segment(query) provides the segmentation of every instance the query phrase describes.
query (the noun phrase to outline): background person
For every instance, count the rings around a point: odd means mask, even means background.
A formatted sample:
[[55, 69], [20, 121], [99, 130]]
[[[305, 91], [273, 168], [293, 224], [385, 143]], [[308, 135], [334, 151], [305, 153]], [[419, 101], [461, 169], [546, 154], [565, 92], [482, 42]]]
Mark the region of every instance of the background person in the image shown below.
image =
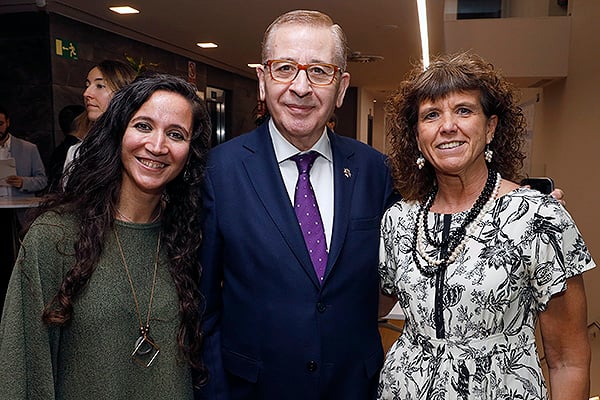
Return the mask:
[[[117, 91], [134, 80], [137, 74], [133, 67], [124, 62], [116, 60], [103, 60], [95, 66], [90, 69], [86, 78], [85, 83], [86, 88], [83, 93], [83, 97], [87, 115], [88, 122], [87, 122], [89, 128], [106, 110], [111, 99]], [[79, 143], [69, 147], [63, 168], [65, 173], [75, 157], [80, 144]], [[84, 139], [88, 132], [84, 130], [84, 134], [80, 139]]]
[[[347, 46], [344, 33], [328, 16], [316, 11], [295, 10], [278, 17], [265, 32], [262, 53], [262, 66], [257, 68], [260, 99], [266, 101], [271, 118], [253, 131], [211, 149], [205, 186], [201, 292], [206, 296], [204, 328], [207, 334], [204, 356], [211, 378], [199, 397], [209, 399], [327, 399], [362, 400], [374, 398], [383, 352], [377, 322], [379, 283], [377, 272], [380, 219], [391, 190], [391, 182], [384, 156], [365, 144], [327, 131], [326, 123], [335, 108], [341, 106], [351, 76], [345, 71]], [[311, 183], [319, 209], [309, 215], [322, 217], [314, 232], [322, 237], [312, 254], [325, 250], [327, 256], [313, 262], [295, 211], [296, 184], [300, 175], [293, 156], [308, 157], [311, 150], [319, 154], [310, 168], [310, 178], [301, 179], [301, 184]]]
[[73, 145], [79, 143], [82, 138], [87, 132], [88, 127], [82, 125], [86, 125], [87, 117], [84, 106], [77, 104], [72, 104], [63, 107], [59, 113], [58, 118], [59, 125], [64, 136], [63, 140], [54, 150], [52, 154], [48, 170], [48, 191], [52, 192], [60, 188], [60, 180], [62, 176], [63, 168], [67, 154], [68, 149]]
[[26, 235], [11, 279], [0, 326], [0, 399], [77, 399], [84, 398], [107, 399], [193, 399], [192, 368], [199, 384], [206, 376], [199, 357], [202, 341], [197, 284], [199, 278], [198, 251], [201, 240], [199, 209], [201, 202], [200, 187], [210, 136], [210, 120], [203, 102], [197, 97], [194, 87], [181, 79], [166, 75], [138, 80], [118, 93], [102, 117], [94, 124], [88, 140], [83, 143], [64, 191], [50, 195], [39, 210], [39, 214]]
[[16, 174], [2, 178], [0, 185], [0, 195], [27, 196], [32, 196], [37, 192], [45, 188], [47, 183], [47, 178], [45, 173], [45, 169], [36, 145], [32, 143], [14, 136], [9, 133], [10, 119], [9, 113], [4, 107], [0, 106], [0, 159], [15, 158]]
[[589, 395], [590, 348], [588, 343], [586, 301], [582, 273], [595, 265], [570, 215], [554, 198], [516, 184], [524, 156], [521, 149], [525, 138], [525, 120], [510, 86], [490, 64], [473, 54], [460, 54], [434, 60], [425, 71], [418, 65], [390, 99], [386, 110], [390, 116], [390, 163], [396, 189], [404, 195], [383, 216], [380, 270], [384, 292], [396, 294], [406, 318], [404, 332], [388, 353], [381, 375], [378, 398], [385, 399], [428, 398], [461, 399], [548, 398], [535, 343], [534, 332], [539, 321], [549, 375], [552, 399], [587, 399]]
[[[6, 108], [0, 106], [0, 160], [14, 159], [16, 175], [0, 177], [0, 197], [10, 200], [19, 197], [32, 197], [46, 186], [47, 180], [43, 163], [36, 145], [32, 143], [9, 134], [10, 117]], [[0, 209], [0, 308], [3, 303], [10, 274], [15, 259], [19, 241], [19, 233], [21, 225], [25, 223], [26, 209], [8, 209]]]

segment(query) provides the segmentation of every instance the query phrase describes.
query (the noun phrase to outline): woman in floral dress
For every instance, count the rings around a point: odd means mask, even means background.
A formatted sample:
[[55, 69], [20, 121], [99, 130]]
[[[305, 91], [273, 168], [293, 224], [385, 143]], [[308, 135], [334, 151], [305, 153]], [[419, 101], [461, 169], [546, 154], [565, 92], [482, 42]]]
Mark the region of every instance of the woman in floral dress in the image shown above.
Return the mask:
[[[553, 399], [589, 399], [590, 349], [587, 336], [586, 301], [582, 273], [595, 265], [571, 216], [555, 198], [516, 184], [524, 157], [521, 149], [525, 136], [525, 121], [511, 87], [490, 64], [475, 55], [464, 53], [435, 60], [426, 70], [418, 66], [387, 103], [387, 110], [390, 115], [390, 163], [397, 190], [404, 196], [386, 212], [382, 221], [380, 273], [384, 292], [396, 295], [406, 316], [404, 333], [389, 351], [381, 374], [378, 397], [384, 399], [530, 400]], [[534, 335], [538, 322], [542, 336], [550, 390], [546, 387]]]

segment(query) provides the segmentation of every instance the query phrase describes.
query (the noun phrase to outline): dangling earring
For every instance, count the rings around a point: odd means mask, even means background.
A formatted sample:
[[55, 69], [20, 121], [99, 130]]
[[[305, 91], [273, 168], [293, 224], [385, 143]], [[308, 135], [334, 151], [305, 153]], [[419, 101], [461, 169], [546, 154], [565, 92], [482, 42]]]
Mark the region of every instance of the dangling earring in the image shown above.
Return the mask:
[[184, 171], [183, 176], [183, 181], [186, 183], [190, 183], [191, 179], [191, 174], [189, 170], [189, 166], [187, 166]]
[[489, 144], [488, 146], [487, 144], [484, 153], [484, 157], [487, 163], [489, 163], [492, 161], [493, 155], [493, 151], [489, 148]]
[[420, 154], [416, 161], [416, 164], [419, 170], [423, 169], [423, 168], [425, 165], [425, 160], [422, 154], [420, 152]]

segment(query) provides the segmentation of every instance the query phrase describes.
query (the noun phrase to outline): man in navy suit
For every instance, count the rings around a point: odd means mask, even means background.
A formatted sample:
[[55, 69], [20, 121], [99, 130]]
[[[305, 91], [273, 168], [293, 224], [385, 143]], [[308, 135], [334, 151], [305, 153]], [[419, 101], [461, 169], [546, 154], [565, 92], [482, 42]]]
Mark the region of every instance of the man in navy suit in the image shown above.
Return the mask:
[[[334, 134], [325, 125], [335, 108], [341, 106], [350, 80], [346, 67], [346, 40], [343, 31], [326, 15], [319, 12], [298, 10], [286, 13], [275, 20], [265, 33], [262, 54], [263, 65], [257, 68], [260, 98], [266, 102], [271, 118], [255, 130], [216, 147], [211, 152], [206, 172], [201, 289], [204, 295], [205, 362], [211, 377], [198, 397], [209, 399], [363, 400], [374, 398], [383, 354], [377, 323], [379, 286], [377, 269], [380, 219], [392, 190], [391, 179], [382, 154], [360, 142]], [[310, 170], [310, 181], [315, 193], [327, 247], [327, 263], [322, 277], [316, 273], [294, 210], [295, 186], [299, 174], [293, 156], [315, 150], [319, 154]]]

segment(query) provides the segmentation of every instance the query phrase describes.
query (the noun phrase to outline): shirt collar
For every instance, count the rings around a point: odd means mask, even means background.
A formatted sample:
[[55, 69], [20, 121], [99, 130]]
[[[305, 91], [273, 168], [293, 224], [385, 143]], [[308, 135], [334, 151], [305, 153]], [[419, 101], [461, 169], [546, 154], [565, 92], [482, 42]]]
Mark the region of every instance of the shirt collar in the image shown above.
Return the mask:
[[[278, 163], [280, 163], [301, 152], [301, 151], [284, 138], [282, 134], [279, 132], [271, 118], [268, 123], [269, 131], [272, 141], [276, 157]], [[323, 128], [323, 133], [320, 138], [309, 151], [313, 150], [319, 153], [322, 157], [331, 162], [332, 158], [331, 144], [330, 143], [326, 127]]]
[[11, 136], [10, 132], [7, 136], [7, 138], [4, 144], [0, 144], [0, 148], [6, 148], [10, 149], [11, 140]]

